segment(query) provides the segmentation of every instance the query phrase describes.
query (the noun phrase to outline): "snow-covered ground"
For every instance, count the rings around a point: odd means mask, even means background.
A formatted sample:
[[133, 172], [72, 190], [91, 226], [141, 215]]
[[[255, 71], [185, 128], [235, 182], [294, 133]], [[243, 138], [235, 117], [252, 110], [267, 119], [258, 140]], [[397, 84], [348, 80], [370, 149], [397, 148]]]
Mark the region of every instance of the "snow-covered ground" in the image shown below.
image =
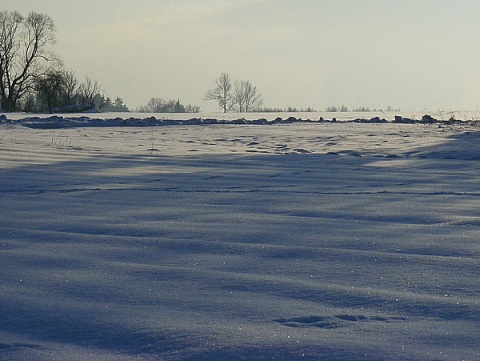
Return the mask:
[[2, 122], [0, 132], [0, 360], [339, 360], [480, 360], [480, 133], [475, 126], [436, 124], [299, 123], [268, 125], [179, 125], [167, 127], [78, 127], [54, 129], [33, 129], [18, 123]]

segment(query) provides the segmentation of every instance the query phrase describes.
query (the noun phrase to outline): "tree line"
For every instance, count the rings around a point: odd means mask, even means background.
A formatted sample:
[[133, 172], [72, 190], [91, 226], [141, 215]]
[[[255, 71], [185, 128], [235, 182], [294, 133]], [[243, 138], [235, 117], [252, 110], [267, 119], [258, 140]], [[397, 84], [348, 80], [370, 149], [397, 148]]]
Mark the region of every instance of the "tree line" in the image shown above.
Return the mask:
[[[377, 109], [375, 108], [371, 109], [368, 107], [363, 106], [350, 109], [346, 106], [344, 105], [340, 105], [342, 106], [330, 106], [325, 109], [325, 112], [371, 112], [382, 111], [381, 109]], [[384, 111], [400, 111], [400, 109], [395, 109], [391, 106], [387, 106]]]
[[307, 112], [316, 112], [316, 109], [311, 107], [303, 108], [304, 107], [299, 108], [290, 106], [286, 108], [274, 107], [265, 107], [257, 109], [256, 112], [275, 113], [290, 112], [288, 113]]
[[[7, 111], [23, 110], [30, 112], [78, 112], [94, 108], [104, 111], [113, 111], [128, 112], [129, 108], [124, 104], [123, 99], [117, 97], [113, 100], [102, 93], [99, 82], [88, 77], [80, 82], [73, 71], [66, 70], [59, 56], [50, 51], [49, 47], [56, 42], [54, 22], [50, 16], [33, 12], [29, 13], [27, 17], [22, 16], [18, 11], [0, 11], [0, 109]], [[144, 106], [140, 107], [137, 111], [148, 112], [199, 112], [200, 107], [191, 105], [184, 105], [178, 101], [167, 101], [157, 98], [153, 98]]]

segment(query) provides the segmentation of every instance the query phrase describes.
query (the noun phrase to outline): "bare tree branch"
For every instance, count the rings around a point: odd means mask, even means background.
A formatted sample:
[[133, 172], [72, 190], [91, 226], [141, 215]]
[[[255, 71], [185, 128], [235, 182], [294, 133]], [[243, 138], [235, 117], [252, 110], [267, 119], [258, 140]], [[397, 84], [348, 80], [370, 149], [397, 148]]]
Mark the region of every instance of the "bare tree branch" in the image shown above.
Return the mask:
[[263, 103], [262, 97], [260, 93], [257, 92], [257, 88], [250, 83], [250, 81], [245, 81], [244, 86], [244, 94], [245, 108], [245, 112], [253, 111], [254, 110], [260, 107]]
[[93, 103], [94, 96], [101, 91], [101, 87], [98, 81], [97, 80], [93, 81], [90, 77], [86, 77], [85, 81], [80, 84], [78, 89], [78, 93], [80, 98], [81, 103], [86, 104]]
[[243, 80], [241, 81], [235, 81], [235, 86], [234, 93], [233, 97], [235, 106], [239, 112], [247, 112], [252, 111], [260, 107], [263, 103], [262, 96], [257, 91], [256, 86], [253, 86], [251, 82], [247, 80]]
[[232, 101], [232, 95], [231, 93], [232, 85], [230, 77], [228, 73], [222, 73], [215, 81], [215, 88], [207, 91], [204, 97], [205, 100], [213, 100], [217, 101], [220, 107], [225, 114], [230, 109]]

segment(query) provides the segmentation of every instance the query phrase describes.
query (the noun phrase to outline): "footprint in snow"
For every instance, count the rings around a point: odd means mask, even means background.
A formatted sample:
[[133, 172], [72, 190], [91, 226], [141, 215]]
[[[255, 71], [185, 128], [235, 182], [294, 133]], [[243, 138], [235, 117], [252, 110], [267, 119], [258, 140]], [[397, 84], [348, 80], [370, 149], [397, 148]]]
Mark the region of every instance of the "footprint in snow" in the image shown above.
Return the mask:
[[20, 348], [37, 349], [43, 348], [39, 345], [22, 343], [0, 343], [0, 350]]
[[393, 317], [373, 316], [355, 315], [343, 314], [345, 315], [325, 316], [310, 316], [287, 318], [283, 318], [272, 320], [284, 326], [297, 328], [302, 327], [311, 327], [329, 329], [351, 326], [353, 323], [362, 322], [399, 322], [408, 320], [404, 317]]

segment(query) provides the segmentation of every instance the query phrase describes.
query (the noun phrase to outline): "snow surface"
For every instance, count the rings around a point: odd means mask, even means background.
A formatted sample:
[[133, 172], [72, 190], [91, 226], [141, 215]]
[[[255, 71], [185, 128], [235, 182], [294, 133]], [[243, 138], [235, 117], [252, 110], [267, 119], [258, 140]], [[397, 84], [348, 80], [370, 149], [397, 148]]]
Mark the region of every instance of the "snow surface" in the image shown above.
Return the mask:
[[480, 360], [480, 132], [472, 125], [425, 124], [307, 123], [264, 125], [186, 125], [147, 127], [100, 126], [47, 129], [29, 127], [37, 121], [0, 122], [0, 360], [447, 360]]

